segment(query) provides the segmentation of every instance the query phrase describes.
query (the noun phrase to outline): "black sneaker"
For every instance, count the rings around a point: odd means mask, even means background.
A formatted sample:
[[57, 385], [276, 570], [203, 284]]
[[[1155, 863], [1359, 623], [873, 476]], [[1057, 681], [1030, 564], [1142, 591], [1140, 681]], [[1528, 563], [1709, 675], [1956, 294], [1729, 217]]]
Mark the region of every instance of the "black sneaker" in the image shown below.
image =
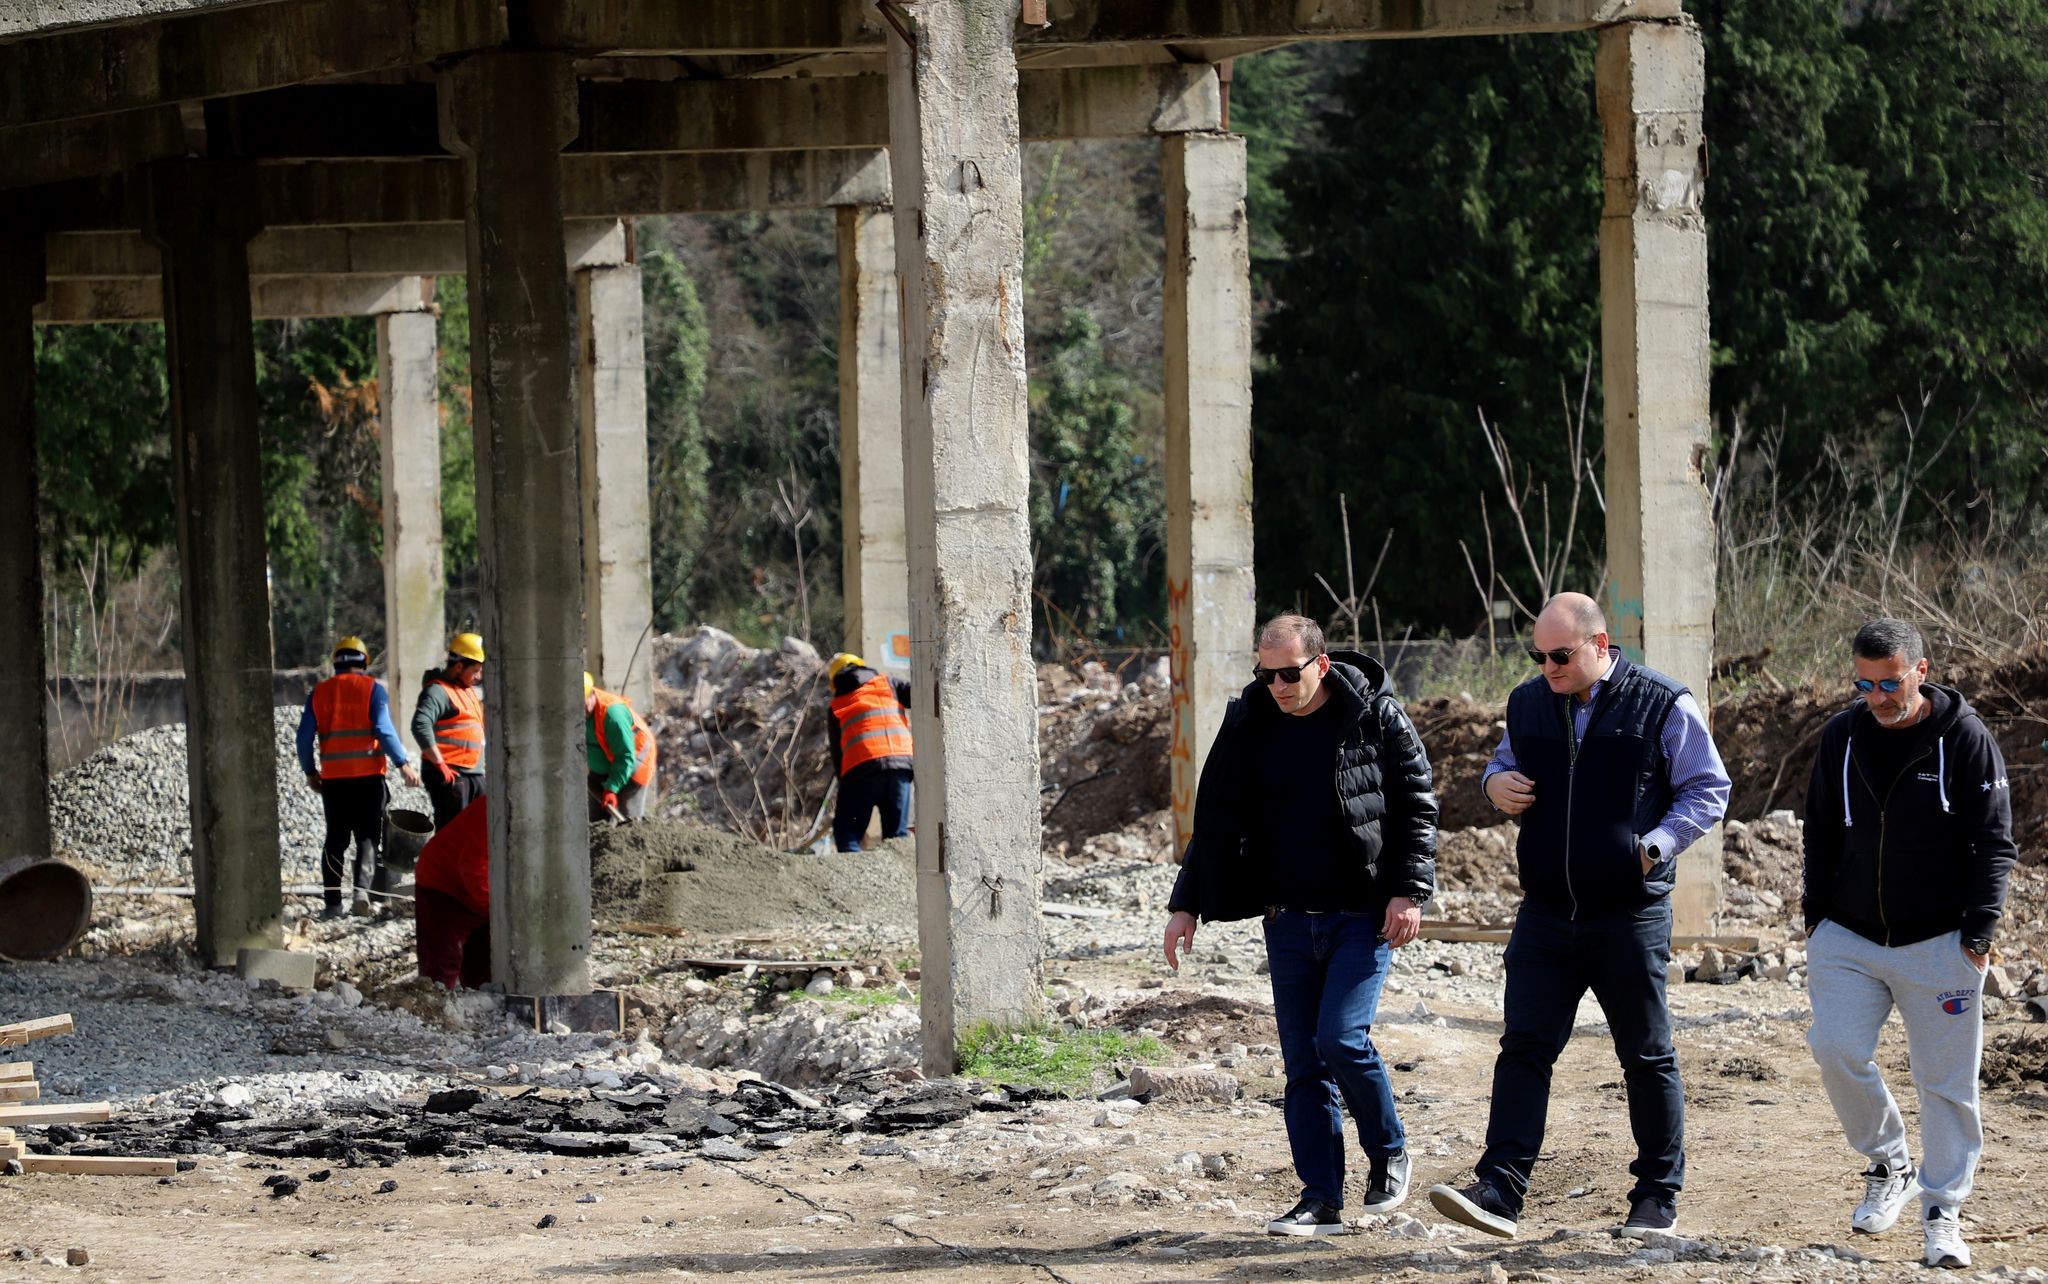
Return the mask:
[[1275, 1235], [1316, 1236], [1343, 1234], [1346, 1229], [1340, 1212], [1319, 1201], [1304, 1197], [1292, 1210], [1267, 1224], [1267, 1233]]
[[1627, 1220], [1613, 1232], [1618, 1238], [1643, 1239], [1676, 1233], [1675, 1200], [1669, 1197], [1649, 1195], [1634, 1198]]
[[341, 904], [337, 901], [324, 904], [319, 916], [320, 921], [329, 921], [345, 917], [345, 912]]
[[1432, 1187], [1429, 1192], [1431, 1202], [1438, 1212], [1451, 1220], [1496, 1236], [1511, 1238], [1517, 1233], [1517, 1216], [1494, 1186], [1482, 1179], [1460, 1190], [1441, 1184]]
[[1369, 1156], [1370, 1169], [1364, 1208], [1369, 1213], [1387, 1213], [1400, 1206], [1407, 1196], [1411, 1171], [1411, 1158], [1405, 1150], [1391, 1156]]

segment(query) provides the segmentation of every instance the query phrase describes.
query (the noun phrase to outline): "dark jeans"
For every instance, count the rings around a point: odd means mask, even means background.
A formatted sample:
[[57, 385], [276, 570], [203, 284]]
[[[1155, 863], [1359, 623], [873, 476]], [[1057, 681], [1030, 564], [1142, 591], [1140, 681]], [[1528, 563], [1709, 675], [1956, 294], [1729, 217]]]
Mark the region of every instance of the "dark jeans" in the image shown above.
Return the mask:
[[485, 775], [457, 771], [452, 786], [440, 782], [438, 768], [423, 761], [421, 765], [424, 786], [432, 806], [434, 823], [437, 830], [443, 827], [484, 792]]
[[326, 825], [321, 867], [324, 900], [329, 907], [339, 906], [343, 899], [345, 863], [352, 842], [355, 850], [352, 884], [356, 890], [383, 889], [384, 884], [379, 860], [387, 788], [382, 776], [322, 780], [321, 796]]
[[876, 769], [840, 779], [832, 829], [835, 848], [843, 852], [857, 852], [874, 810], [880, 808], [883, 838], [906, 836], [910, 817], [912, 772], [902, 769]]
[[1495, 1068], [1486, 1149], [1475, 1169], [1476, 1176], [1493, 1184], [1512, 1208], [1519, 1211], [1542, 1144], [1553, 1065], [1570, 1036], [1580, 998], [1590, 988], [1607, 1019], [1622, 1071], [1637, 1156], [1629, 1168], [1636, 1181], [1629, 1198], [1673, 1198], [1684, 1184], [1683, 1096], [1666, 997], [1667, 966], [1670, 959], [1671, 909], [1667, 899], [1639, 909], [1607, 911], [1573, 920], [1564, 912], [1525, 902], [1519, 911], [1506, 953], [1505, 1030]]
[[422, 889], [415, 896], [416, 932], [416, 953], [420, 974], [449, 988], [479, 988], [491, 980], [491, 947], [488, 915], [479, 915], [458, 899], [437, 891]]
[[1282, 910], [1266, 918], [1264, 929], [1285, 1078], [1284, 1117], [1295, 1168], [1305, 1196], [1340, 1210], [1344, 1205], [1345, 1144], [1340, 1100], [1353, 1116], [1365, 1154], [1374, 1158], [1404, 1151], [1405, 1137], [1386, 1070], [1369, 1036], [1392, 952], [1379, 933], [1382, 913], [1322, 913]]

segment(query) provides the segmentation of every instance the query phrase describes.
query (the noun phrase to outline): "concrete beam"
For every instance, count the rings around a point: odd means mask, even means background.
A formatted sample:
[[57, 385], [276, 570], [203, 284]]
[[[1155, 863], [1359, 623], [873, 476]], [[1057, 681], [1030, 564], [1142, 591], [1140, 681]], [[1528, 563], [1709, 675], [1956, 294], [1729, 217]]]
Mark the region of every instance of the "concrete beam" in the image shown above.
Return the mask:
[[575, 132], [573, 84], [567, 59], [541, 52], [491, 52], [461, 60], [441, 74], [443, 138], [461, 161], [467, 212], [477, 516], [482, 568], [483, 632], [491, 661], [486, 665], [487, 764], [490, 792], [490, 912], [494, 978], [509, 993], [534, 997], [589, 992], [590, 874], [581, 692], [583, 648], [575, 325], [563, 241], [564, 177], [559, 150]]
[[1040, 841], [1035, 673], [1030, 647], [1032, 555], [1028, 519], [1028, 405], [1024, 346], [1022, 168], [1011, 30], [1019, 0], [956, 0], [916, 7], [916, 45], [890, 45], [891, 155], [898, 195], [896, 237], [903, 292], [904, 461], [912, 604], [919, 926], [924, 980], [921, 999], [923, 1064], [928, 1073], [952, 1073], [960, 1034], [974, 1023], [1027, 1024], [1041, 1015]]
[[750, 0], [746, 3], [675, 4], [666, 0], [581, 0], [577, 3], [541, 6], [531, 15], [537, 44], [596, 53], [757, 55], [788, 54], [881, 47], [888, 32], [864, 0]]
[[[570, 219], [612, 219], [669, 213], [706, 213], [818, 208], [842, 205], [889, 205], [891, 192], [887, 154], [880, 150], [824, 150], [725, 154], [563, 158], [560, 169], [565, 212]], [[265, 225], [273, 228], [459, 223], [463, 222], [462, 174], [458, 161], [339, 161], [256, 166], [250, 202]], [[23, 204], [54, 230], [107, 231], [134, 228], [125, 179], [111, 179], [38, 189]]]
[[73, 120], [64, 120], [0, 131], [0, 189], [28, 187], [84, 176], [118, 173], [154, 160], [184, 156], [188, 148], [181, 112], [173, 105]]
[[[1705, 470], [1710, 435], [1707, 237], [1702, 210], [1706, 169], [1703, 111], [1705, 75], [1702, 40], [1694, 26], [1630, 24], [1601, 32], [1596, 59], [1596, 94], [1603, 136], [1604, 203], [1599, 233], [1609, 586], [1606, 613], [1615, 640], [1629, 653], [1688, 686], [1704, 707], [1713, 659], [1716, 547]], [[1683, 935], [1709, 934], [1722, 901], [1721, 841], [1718, 827], [1681, 856], [1674, 899], [1674, 931]]]
[[278, 0], [269, 4], [216, 8], [145, 23], [61, 31], [0, 45], [0, 125], [19, 126], [264, 91], [316, 80], [417, 67], [470, 50], [501, 45], [508, 36], [499, 0]]
[[[249, 244], [250, 274], [259, 280], [267, 277], [460, 275], [467, 269], [463, 230], [455, 224], [265, 229]], [[56, 282], [153, 277], [161, 270], [157, 251], [137, 234], [118, 232], [54, 233], [47, 238], [48, 276]], [[612, 266], [625, 262], [627, 236], [621, 220], [576, 220], [565, 224], [565, 254], [572, 269]]]
[[1251, 414], [1252, 334], [1245, 140], [1239, 136], [1179, 135], [1161, 143], [1168, 251], [1163, 294], [1168, 550], [1167, 562], [1172, 684], [1171, 798], [1179, 850], [1191, 837], [1195, 791], [1203, 764], [1231, 700], [1240, 690], [1256, 627], [1253, 564]]
[[1245, 40], [1289, 41], [1530, 34], [1590, 29], [1616, 22], [1677, 19], [1681, 12], [1680, 0], [1430, 0], [1322, 0], [1308, 5], [1296, 0], [1207, 0], [1203, 3], [1134, 4], [1124, 0], [1067, 0], [1052, 8], [1051, 22], [1043, 28], [1020, 28], [1017, 42], [1020, 59], [1040, 47], [1068, 45], [1175, 45], [1198, 49], [1210, 42]]
[[885, 210], [841, 208], [837, 214], [840, 313], [838, 351], [843, 575], [846, 626], [844, 643], [883, 672], [901, 673], [910, 665], [910, 608], [905, 526], [900, 306], [893, 215]]
[[577, 313], [580, 330], [578, 377], [587, 666], [603, 687], [626, 695], [643, 714], [652, 713], [652, 607], [650, 504], [648, 473], [646, 373], [641, 270], [636, 263], [576, 272]]
[[43, 585], [39, 537], [37, 439], [34, 410], [34, 349], [31, 311], [43, 288], [40, 237], [22, 228], [0, 228], [0, 773], [11, 784], [0, 792], [0, 866], [23, 857], [44, 858], [52, 854], [46, 721]]
[[60, 31], [170, 17], [267, 2], [270, 0], [12, 0], [0, 13], [0, 39], [33, 34], [50, 34]]
[[[247, 304], [252, 320], [360, 316], [402, 311], [420, 311], [432, 306], [432, 283], [416, 276], [398, 277], [332, 276], [251, 279]], [[166, 319], [164, 284], [141, 279], [53, 280], [46, 301], [35, 309], [37, 323], [58, 324], [145, 322]]]
[[408, 727], [425, 671], [439, 661], [445, 639], [445, 583], [441, 513], [441, 452], [436, 316], [430, 308], [387, 312], [377, 316], [378, 387], [380, 414], [380, 480], [385, 618], [384, 670], [395, 726]]
[[163, 252], [181, 598], [180, 629], [184, 665], [197, 952], [210, 966], [231, 966], [241, 948], [280, 946], [282, 909], [272, 702], [273, 655], [246, 244], [253, 231], [238, 169], [218, 162], [172, 162], [149, 171], [143, 205], [145, 231]]

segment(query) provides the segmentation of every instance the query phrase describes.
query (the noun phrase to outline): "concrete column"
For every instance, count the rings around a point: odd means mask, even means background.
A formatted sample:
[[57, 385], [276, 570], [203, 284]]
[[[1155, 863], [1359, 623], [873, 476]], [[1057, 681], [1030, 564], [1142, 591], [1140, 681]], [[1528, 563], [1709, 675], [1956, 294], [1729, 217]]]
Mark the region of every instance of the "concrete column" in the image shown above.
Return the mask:
[[916, 805], [924, 1066], [932, 1074], [954, 1070], [958, 1035], [973, 1023], [1019, 1024], [1041, 1014], [1038, 874], [1040, 859], [1034, 667], [1030, 649], [1032, 553], [1028, 525], [1028, 429], [1022, 293], [1022, 199], [1016, 68], [1011, 41], [1019, 0], [956, 0], [913, 8], [915, 46], [891, 35], [888, 68], [898, 264], [902, 278], [904, 445], [917, 773]]
[[478, 524], [481, 556], [492, 889], [491, 919], [494, 976], [511, 995], [577, 995], [589, 991], [590, 890], [580, 678], [583, 656], [575, 325], [563, 239], [559, 148], [576, 134], [576, 101], [569, 63], [556, 53], [492, 52], [465, 58], [441, 74], [442, 141], [464, 161]]
[[909, 669], [909, 576], [905, 536], [901, 334], [893, 212], [865, 207], [841, 207], [837, 210], [840, 305], [838, 354], [845, 643], [883, 672]]
[[280, 945], [282, 908], [273, 726], [273, 658], [262, 476], [258, 434], [247, 243], [257, 229], [245, 191], [246, 171], [227, 162], [166, 162], [150, 170], [144, 185], [144, 232], [162, 251], [181, 586], [181, 613], [198, 953], [213, 966], [233, 965], [239, 948]]
[[1198, 775], [1231, 698], [1241, 689], [1253, 650], [1255, 619], [1251, 501], [1251, 330], [1245, 139], [1234, 135], [1182, 134], [1161, 140], [1168, 252], [1164, 289], [1164, 357], [1168, 523], [1168, 578], [1173, 716], [1171, 786], [1178, 851], [1190, 837]]
[[381, 467], [385, 608], [384, 670], [395, 724], [405, 739], [424, 671], [439, 664], [445, 643], [445, 584], [441, 514], [438, 367], [435, 314], [425, 309], [389, 312], [376, 317], [382, 418]]
[[652, 710], [652, 604], [646, 382], [641, 269], [634, 263], [577, 271], [577, 310], [581, 331], [579, 376], [584, 590], [589, 669], [603, 686], [626, 695], [642, 713]]
[[[1705, 164], [1703, 129], [1704, 57], [1696, 26], [1626, 22], [1600, 31], [1597, 58], [1597, 98], [1603, 133], [1604, 203], [1599, 237], [1609, 585], [1606, 611], [1615, 640], [1631, 655], [1687, 685], [1704, 707], [1712, 667], [1716, 569], [1715, 540], [1704, 470], [1710, 442], [1707, 240], [1702, 210]], [[1676, 933], [1710, 933], [1723, 896], [1719, 828], [1682, 855], [1674, 899]]]
[[42, 296], [44, 284], [43, 235], [39, 228], [0, 227], [0, 779], [11, 783], [0, 791], [0, 866], [18, 857], [50, 855], [43, 608], [38, 519], [38, 479], [35, 420], [32, 309]]

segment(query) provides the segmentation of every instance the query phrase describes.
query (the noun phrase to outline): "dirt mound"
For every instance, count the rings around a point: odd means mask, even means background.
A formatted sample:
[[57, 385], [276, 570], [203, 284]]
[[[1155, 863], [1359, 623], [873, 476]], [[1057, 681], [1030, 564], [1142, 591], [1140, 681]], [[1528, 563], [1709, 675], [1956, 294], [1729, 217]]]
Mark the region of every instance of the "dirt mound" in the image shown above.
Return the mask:
[[1438, 885], [1444, 891], [1519, 892], [1515, 852], [1519, 828], [1513, 821], [1492, 826], [1439, 831], [1437, 858]]
[[1039, 666], [1039, 737], [1044, 845], [1051, 854], [1073, 858], [1089, 838], [1114, 831], [1170, 805], [1171, 705], [1164, 675], [1151, 671], [1128, 683], [1091, 660], [1078, 673], [1053, 663]]
[[1269, 1044], [1277, 1037], [1270, 1004], [1223, 995], [1204, 995], [1181, 991], [1164, 991], [1135, 1001], [1114, 1012], [1105, 1023], [1115, 1028], [1133, 1030], [1143, 1027], [1157, 1029], [1163, 1042], [1185, 1049], [1204, 1049], [1230, 1043]]
[[1980, 1066], [1980, 1080], [1984, 1085], [1994, 1087], [2016, 1087], [2029, 1080], [2048, 1083], [2048, 1034], [2037, 1029], [1996, 1031], [1987, 1037]]
[[595, 828], [592, 835], [592, 914], [600, 924], [655, 923], [710, 937], [790, 930], [831, 922], [909, 929], [916, 923], [915, 857], [910, 840], [895, 840], [863, 853], [789, 854], [722, 831], [682, 822], [651, 819]]
[[1459, 698], [1439, 697], [1409, 703], [1408, 712], [1421, 737], [1430, 762], [1439, 809], [1439, 829], [1450, 830], [1497, 826], [1503, 817], [1485, 798], [1479, 784], [1485, 767], [1498, 744], [1504, 728], [1504, 709]]

